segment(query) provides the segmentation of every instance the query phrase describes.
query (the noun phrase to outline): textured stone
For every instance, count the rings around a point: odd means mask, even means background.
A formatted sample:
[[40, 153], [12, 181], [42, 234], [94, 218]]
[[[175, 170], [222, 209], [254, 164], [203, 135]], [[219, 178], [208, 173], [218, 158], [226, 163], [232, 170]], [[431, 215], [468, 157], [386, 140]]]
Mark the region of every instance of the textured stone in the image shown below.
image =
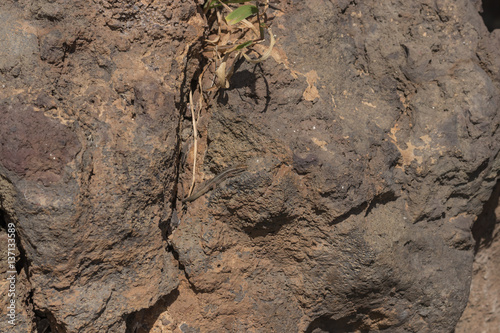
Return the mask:
[[[197, 186], [229, 167], [245, 162], [249, 169], [226, 180], [194, 202], [180, 203], [190, 187], [193, 152], [188, 92], [197, 82], [204, 63], [201, 54], [205, 23], [195, 1], [66, 1], [8, 0], [0, 4], [0, 200], [1, 220], [0, 245], [5, 243], [5, 224], [13, 221], [18, 233], [19, 329], [59, 332], [370, 332], [452, 332], [467, 303], [475, 252], [482, 245], [471, 231], [491, 195], [499, 175], [500, 41], [498, 31], [488, 32], [478, 12], [478, 1], [422, 0], [412, 2], [376, 1], [279, 1], [269, 12], [277, 43], [270, 58], [257, 66], [241, 61], [231, 80], [231, 87], [210, 99], [198, 122]], [[207, 87], [214, 75], [207, 70], [204, 77]], [[472, 323], [467, 314], [460, 325]]]
[[[206, 332], [215, 326], [231, 331], [264, 331], [295, 332], [343, 332], [387, 330], [397, 332], [452, 332], [468, 300], [474, 242], [470, 229], [491, 192], [499, 173], [499, 108], [498, 51], [487, 45], [493, 42], [474, 6], [466, 1], [424, 1], [408, 3], [385, 1], [353, 3], [343, 2], [310, 1], [281, 3], [283, 11], [272, 23], [278, 42], [271, 59], [256, 68], [244, 62], [233, 77], [232, 86], [208, 116], [206, 136], [208, 142], [201, 169], [208, 177], [233, 164], [249, 163], [248, 171], [227, 181], [223, 186], [190, 205], [171, 238], [189, 280], [204, 304], [211, 305], [210, 316], [194, 316], [190, 325]], [[269, 294], [268, 286], [280, 289], [271, 295], [288, 306], [282, 322], [271, 324], [265, 309], [266, 298], [252, 296], [255, 289]], [[217, 307], [224, 301], [230, 303], [236, 314]], [[239, 286], [244, 301], [238, 301], [233, 286]], [[239, 327], [226, 325], [237, 317]]]
[[[165, 222], [171, 211], [177, 168], [177, 136], [180, 114], [176, 106], [180, 102], [186, 51], [199, 32], [186, 23], [196, 15], [194, 4], [136, 4], [100, 1], [57, 1], [7, 1], [2, 3], [0, 28], [2, 45], [0, 107], [0, 174], [5, 185], [0, 194], [0, 206], [7, 220], [15, 222], [19, 240], [21, 271], [29, 280], [19, 280], [30, 289], [17, 299], [19, 306], [26, 303], [28, 312], [17, 329], [30, 328], [37, 322], [39, 329], [48, 322], [53, 332], [124, 332], [127, 328], [127, 316], [153, 306], [177, 287], [179, 270], [172, 253], [166, 251]], [[106, 24], [113, 16], [125, 25], [115, 30]], [[178, 20], [175, 31], [170, 28], [174, 23], [164, 17], [168, 12]], [[183, 43], [166, 43], [175, 36], [182, 37]], [[156, 31], [171, 29], [170, 37]]]
[[500, 278], [498, 274], [500, 266], [500, 186], [498, 183], [496, 189], [487, 203], [484, 210], [474, 225], [473, 234], [476, 241], [471, 288], [469, 300], [466, 308], [454, 332], [463, 333], [478, 331], [489, 333], [497, 332], [500, 325], [500, 315], [497, 310], [500, 294]]

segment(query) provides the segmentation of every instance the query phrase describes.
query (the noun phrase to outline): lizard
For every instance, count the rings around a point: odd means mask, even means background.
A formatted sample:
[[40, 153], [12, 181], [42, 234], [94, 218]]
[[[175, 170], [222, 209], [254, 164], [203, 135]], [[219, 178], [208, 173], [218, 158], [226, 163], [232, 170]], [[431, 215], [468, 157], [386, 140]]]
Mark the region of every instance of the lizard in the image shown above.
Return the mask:
[[210, 180], [206, 182], [194, 193], [186, 198], [182, 200], [182, 203], [190, 202], [194, 201], [209, 191], [214, 189], [222, 182], [228, 178], [233, 177], [238, 174], [246, 170], [247, 170], [247, 166], [242, 164], [241, 165], [237, 165], [226, 169]]

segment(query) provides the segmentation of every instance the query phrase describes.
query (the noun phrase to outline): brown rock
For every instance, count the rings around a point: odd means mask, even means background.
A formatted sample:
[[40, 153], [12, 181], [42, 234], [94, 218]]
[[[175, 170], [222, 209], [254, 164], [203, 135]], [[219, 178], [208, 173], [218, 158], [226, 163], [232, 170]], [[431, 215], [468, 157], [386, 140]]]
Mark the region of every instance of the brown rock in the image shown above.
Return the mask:
[[499, 301], [500, 289], [500, 278], [498, 274], [500, 267], [500, 244], [499, 240], [500, 230], [500, 187], [498, 184], [490, 199], [486, 204], [483, 212], [478, 218], [473, 229], [474, 238], [476, 239], [475, 254], [470, 294], [467, 306], [455, 330], [458, 333], [472, 332], [477, 331], [491, 333], [496, 332], [500, 326], [500, 314], [497, 310], [497, 305]]
[[[277, 43], [270, 59], [257, 66], [242, 61], [231, 80], [231, 87], [210, 100], [199, 121], [197, 186], [231, 166], [246, 163], [247, 170], [218, 184], [213, 190], [184, 206], [179, 202], [190, 186], [193, 158], [188, 92], [197, 82], [205, 60], [201, 57], [204, 23], [195, 1], [10, 1], [0, 4], [0, 40], [11, 52], [0, 51], [0, 211], [4, 226], [15, 222], [18, 237], [19, 325], [27, 331], [76, 332], [351, 332], [363, 331], [412, 332], [452, 332], [467, 304], [475, 248], [471, 230], [492, 192], [499, 174], [500, 76], [498, 34], [488, 32], [478, 12], [477, 2], [461, 1], [371, 2], [281, 1], [269, 12]], [[474, 314], [464, 316], [463, 326], [475, 323]], [[5, 243], [5, 227], [0, 234], [0, 244]], [[5, 285], [0, 286], [5, 301]]]
[[[0, 99], [0, 172], [3, 185], [0, 195], [0, 207], [7, 220], [15, 222], [19, 244], [19, 307], [18, 328], [29, 331], [37, 321], [39, 331], [49, 323], [52, 332], [122, 332], [134, 325], [126, 320], [130, 314], [153, 306], [177, 287], [179, 270], [172, 254], [164, 249], [167, 245], [164, 234], [166, 219], [170, 215], [177, 163], [177, 135], [180, 114], [175, 106], [181, 99], [179, 86], [183, 79], [182, 59], [188, 46], [196, 36], [185, 33], [186, 29], [177, 29], [176, 33], [187, 39], [175, 47], [162, 45], [150, 31], [168, 23], [157, 13], [167, 10], [184, 15], [186, 6], [155, 5], [155, 12], [115, 2], [109, 9], [87, 1], [14, 2], [2, 2], [0, 30], [7, 47], [13, 50], [3, 58]], [[105, 17], [113, 17], [124, 22], [126, 31], [112, 31], [104, 25]], [[145, 56], [143, 44], [126, 37], [142, 34], [142, 38], [152, 49]], [[133, 40], [130, 44], [119, 42], [117, 48], [110, 47], [122, 39]], [[7, 75], [20, 65], [20, 74]]]
[[[211, 305], [210, 315], [194, 316], [189, 325], [205, 332], [215, 327], [233, 331], [263, 331], [294, 332], [343, 332], [388, 330], [398, 332], [448, 332], [453, 330], [467, 302], [474, 245], [470, 230], [495, 184], [500, 164], [495, 158], [500, 147], [497, 130], [499, 119], [498, 81], [475, 55], [482, 48], [481, 39], [487, 32], [478, 13], [465, 1], [451, 8], [451, 2], [432, 3], [427, 1], [405, 5], [383, 2], [339, 5], [321, 1], [282, 3], [285, 13], [273, 21], [274, 32], [279, 36], [274, 58], [282, 62], [267, 61], [258, 69], [244, 62], [234, 75], [232, 85], [211, 115], [206, 135], [208, 141], [203, 172], [215, 175], [226, 166], [246, 162], [251, 165], [247, 172], [227, 181], [220, 188], [191, 204], [171, 238], [189, 280], [204, 304]], [[286, 319], [270, 308], [264, 311], [269, 293], [277, 303], [288, 306]], [[234, 285], [242, 289], [243, 301], [235, 300]], [[489, 48], [481, 53], [485, 59], [495, 59]], [[311, 99], [311, 85], [315, 85], [319, 97]], [[233, 313], [218, 307], [229, 302]]]

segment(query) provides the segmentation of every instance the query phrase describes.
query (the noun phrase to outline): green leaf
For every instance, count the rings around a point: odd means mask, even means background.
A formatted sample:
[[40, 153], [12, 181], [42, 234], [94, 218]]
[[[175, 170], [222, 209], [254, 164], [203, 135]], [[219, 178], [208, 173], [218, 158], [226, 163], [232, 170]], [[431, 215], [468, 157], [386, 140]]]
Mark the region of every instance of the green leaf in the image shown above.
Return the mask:
[[229, 25], [232, 25], [237, 23], [258, 12], [258, 8], [256, 6], [252, 5], [242, 5], [236, 9], [226, 16], [226, 20]]
[[[207, 0], [204, 6], [204, 8], [213, 8], [221, 6], [220, 2], [221, 2], [221, 0]], [[227, 4], [230, 3], [243, 3], [248, 2], [253, 0], [222, 0], [223, 3]]]
[[252, 0], [229, 0], [227, 1], [222, 1], [225, 3], [244, 3]]
[[205, 10], [207, 8], [212, 8], [218, 6], [219, 4], [218, 0], [207, 0], [204, 6]]
[[253, 42], [253, 40], [249, 40], [251, 41], [248, 41], [238, 45], [235, 50], [240, 50], [252, 44]]

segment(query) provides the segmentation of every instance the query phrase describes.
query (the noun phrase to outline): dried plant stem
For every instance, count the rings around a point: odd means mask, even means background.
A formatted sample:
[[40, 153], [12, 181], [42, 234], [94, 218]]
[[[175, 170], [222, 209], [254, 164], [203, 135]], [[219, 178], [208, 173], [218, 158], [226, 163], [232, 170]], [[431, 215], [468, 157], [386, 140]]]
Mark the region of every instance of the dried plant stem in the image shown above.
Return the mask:
[[190, 104], [190, 108], [192, 116], [193, 132], [194, 147], [193, 166], [193, 170], [192, 181], [187, 197], [190, 196], [193, 190], [195, 183], [196, 168], [197, 152], [197, 127], [196, 125], [197, 121], [194, 110], [193, 95], [191, 90], [189, 94]]

